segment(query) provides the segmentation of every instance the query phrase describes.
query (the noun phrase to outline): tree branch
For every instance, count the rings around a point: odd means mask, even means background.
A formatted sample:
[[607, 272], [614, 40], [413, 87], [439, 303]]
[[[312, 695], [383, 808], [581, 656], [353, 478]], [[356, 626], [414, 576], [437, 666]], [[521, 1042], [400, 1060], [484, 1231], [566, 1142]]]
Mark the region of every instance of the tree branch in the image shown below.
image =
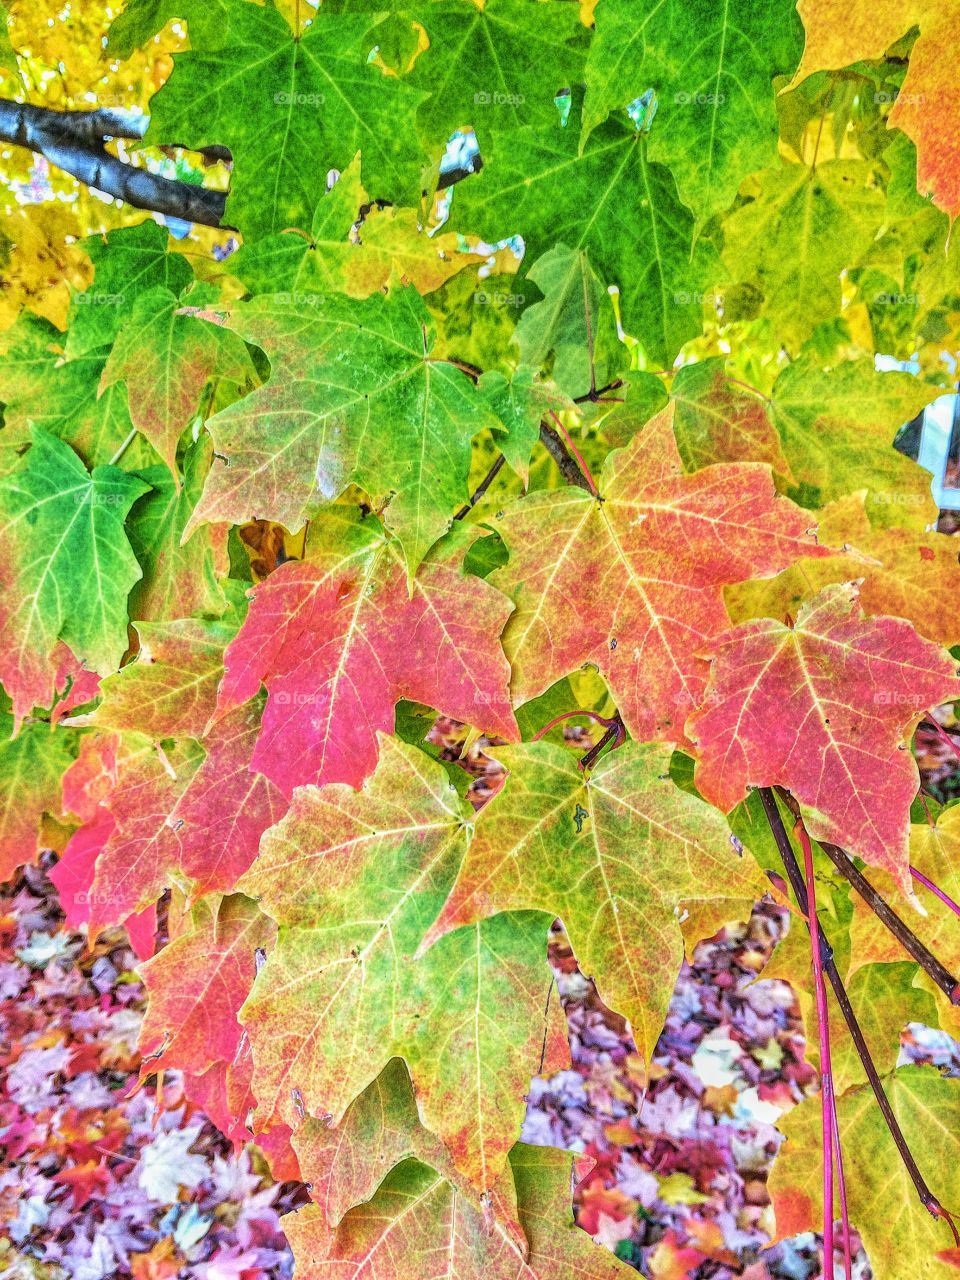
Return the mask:
[[[930, 1190], [918, 1168], [884, 1091], [880, 1078], [836, 965], [831, 946], [821, 932], [819, 936], [822, 967], [829, 979], [862, 1065], [888, 1129], [923, 1205], [934, 1218], [943, 1218], [957, 1234], [951, 1218]], [[809, 906], [804, 879], [782, 820], [773, 791], [768, 787], [761, 787], [759, 793], [765, 813], [798, 904], [810, 929]]]
[[106, 137], [141, 138], [149, 118], [129, 118], [126, 113], [107, 110], [83, 112], [61, 112], [0, 99], [0, 140], [32, 150], [83, 183], [138, 208], [208, 226], [220, 226], [225, 206], [225, 193], [170, 179], [127, 165], [105, 150]]
[[545, 422], [541, 422], [539, 433], [540, 441], [557, 465], [564, 480], [589, 492], [591, 491], [590, 484], [569, 452], [557, 431]]
[[[820, 848], [912, 958], [919, 964], [953, 1004], [960, 1004], [960, 982], [927, 948], [859, 870], [846, 852], [837, 846], [817, 840]], [[780, 787], [776, 791], [795, 818], [800, 818], [800, 810], [795, 798]]]

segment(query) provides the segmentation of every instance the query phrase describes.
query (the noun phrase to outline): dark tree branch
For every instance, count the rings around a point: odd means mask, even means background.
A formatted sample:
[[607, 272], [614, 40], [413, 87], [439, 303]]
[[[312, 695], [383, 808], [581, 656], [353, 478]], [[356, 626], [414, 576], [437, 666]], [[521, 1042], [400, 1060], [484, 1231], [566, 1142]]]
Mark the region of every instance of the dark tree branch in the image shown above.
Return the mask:
[[[820, 848], [907, 952], [926, 972], [953, 1004], [960, 1004], [960, 982], [927, 948], [859, 870], [846, 852], [837, 846], [817, 840]], [[794, 797], [780, 788], [776, 790], [794, 818], [801, 819], [800, 809]]]
[[[954, 1230], [951, 1218], [930, 1190], [921, 1174], [886, 1096], [880, 1078], [836, 965], [831, 947], [821, 930], [820, 947], [822, 966], [830, 981], [839, 1006], [884, 1120], [923, 1205], [934, 1218], [943, 1218]], [[773, 791], [767, 786], [758, 790], [764, 810], [797, 902], [809, 925], [809, 906], [804, 879], [779, 811]]]
[[567, 449], [558, 432], [546, 422], [541, 422], [539, 434], [540, 441], [557, 465], [565, 481], [591, 492], [590, 484], [578, 465]]
[[225, 206], [225, 193], [162, 177], [126, 164], [108, 152], [104, 144], [107, 137], [140, 138], [145, 130], [147, 118], [130, 120], [124, 114], [108, 110], [84, 112], [62, 112], [0, 100], [0, 141], [27, 148], [46, 157], [50, 162], [85, 184], [138, 208], [208, 226], [220, 226]]

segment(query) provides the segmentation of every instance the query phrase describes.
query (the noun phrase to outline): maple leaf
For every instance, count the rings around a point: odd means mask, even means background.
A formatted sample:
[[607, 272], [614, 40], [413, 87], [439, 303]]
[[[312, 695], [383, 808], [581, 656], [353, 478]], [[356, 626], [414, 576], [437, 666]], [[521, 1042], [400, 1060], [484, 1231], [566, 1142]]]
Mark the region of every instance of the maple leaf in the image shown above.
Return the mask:
[[649, 359], [659, 367], [669, 366], [684, 343], [702, 332], [700, 294], [715, 262], [708, 242], [695, 238], [693, 218], [679, 200], [671, 171], [647, 159], [645, 139], [627, 118], [608, 121], [595, 130], [581, 149], [578, 130], [564, 127], [560, 120], [549, 126], [516, 130], [508, 139], [496, 136], [484, 155], [484, 168], [458, 188], [451, 215], [461, 232], [479, 234], [490, 241], [511, 235], [523, 236], [527, 257], [532, 263], [557, 244], [585, 253], [604, 286], [619, 286], [624, 328], [639, 339]]
[[515, 601], [516, 609], [504, 632], [504, 647], [513, 669], [512, 691], [515, 706], [529, 701], [583, 662], [594, 662], [607, 681], [630, 733], [639, 740], [661, 737], [682, 743], [685, 716], [701, 699], [708, 669], [700, 654], [727, 625], [720, 585], [776, 572], [802, 555], [833, 554], [815, 543], [808, 515], [775, 494], [769, 468], [760, 464], [721, 464], [685, 476], [673, 432], [675, 406], [671, 404], [635, 435], [628, 447], [609, 456], [600, 479], [600, 502], [578, 489], [533, 493], [506, 509], [495, 524], [510, 552], [509, 562], [489, 579]]
[[775, 474], [793, 479], [766, 398], [754, 391], [741, 389], [739, 381], [727, 377], [722, 359], [711, 358], [685, 366], [677, 371], [671, 387], [671, 397], [675, 402], [674, 429], [680, 454], [688, 471], [721, 462], [748, 461], [767, 463]]
[[866, 491], [860, 491], [830, 504], [818, 513], [818, 535], [831, 545], [848, 545], [851, 553], [824, 561], [801, 560], [772, 579], [741, 584], [724, 589], [727, 607], [734, 623], [750, 618], [795, 616], [800, 605], [827, 584], [857, 579], [861, 606], [867, 615], [891, 615], [909, 620], [921, 635], [947, 647], [960, 640], [960, 625], [951, 604], [951, 583], [960, 586], [957, 545], [947, 535], [895, 528], [872, 528], [865, 510]]
[[617, 334], [616, 318], [610, 297], [593, 270], [583, 249], [573, 250], [559, 244], [535, 261], [525, 275], [543, 294], [543, 299], [525, 308], [514, 332], [522, 363], [535, 368], [549, 367], [552, 380], [572, 397], [587, 392], [596, 386], [606, 386], [629, 366], [629, 353]]
[[259, 857], [238, 885], [281, 924], [279, 937], [240, 1015], [253, 1047], [259, 1126], [266, 1129], [279, 1118], [295, 1128], [304, 1115], [328, 1114], [337, 1126], [351, 1102], [393, 1057], [403, 1057], [410, 1070], [424, 1124], [443, 1139], [457, 1167], [480, 1189], [492, 1187], [518, 1134], [524, 1110], [523, 1093], [543, 1053], [549, 971], [545, 962], [546, 917], [537, 913], [505, 914], [442, 939], [419, 962], [412, 958], [453, 883], [467, 844], [472, 812], [451, 787], [441, 766], [409, 745], [382, 736], [379, 767], [359, 793], [342, 784], [297, 789], [287, 816], [263, 836]]
[[140, 643], [136, 659], [100, 683], [101, 702], [90, 717], [90, 722], [101, 728], [142, 732], [157, 740], [185, 736], [201, 738], [216, 709], [217, 687], [223, 675], [224, 649], [236, 634], [237, 620], [229, 616], [219, 622], [188, 618], [161, 622], [140, 622], [134, 626]]
[[356, 508], [343, 505], [324, 509], [311, 524], [305, 562], [287, 562], [252, 590], [248, 617], [223, 657], [226, 669], [219, 694], [220, 713], [245, 702], [265, 683], [268, 693], [262, 732], [251, 764], [288, 792], [303, 782], [348, 782], [357, 787], [377, 764], [377, 732], [393, 729], [395, 704], [401, 697], [419, 701], [515, 741], [518, 735], [506, 690], [509, 671], [498, 637], [510, 611], [510, 602], [490, 585], [462, 572], [462, 559], [475, 533], [460, 527], [432, 551], [419, 570], [409, 595], [405, 569], [395, 545], [372, 517], [364, 519]]
[[126, 526], [131, 545], [144, 574], [131, 593], [129, 605], [131, 617], [152, 620], [187, 617], [193, 614], [222, 615], [228, 602], [219, 578], [226, 577], [229, 566], [226, 525], [203, 525], [182, 542], [185, 527], [198, 501], [213, 452], [209, 437], [204, 435], [183, 453], [183, 484], [179, 485], [167, 467], [160, 464], [140, 470], [137, 474], [151, 489], [134, 503]]
[[[918, 1202], [913, 1183], [894, 1146], [870, 1086], [862, 1086], [837, 1098], [838, 1126], [843, 1149], [850, 1220], [861, 1235], [877, 1280], [899, 1280], [905, 1273], [923, 1280], [935, 1280], [946, 1273], [935, 1257], [950, 1239], [945, 1225], [926, 1212]], [[936, 1195], [951, 1205], [957, 1202], [960, 1161], [960, 1088], [956, 1080], [945, 1079], [931, 1067], [906, 1066], [884, 1080], [884, 1090], [922, 1174]], [[778, 1238], [805, 1230], [820, 1230], [822, 1214], [820, 1128], [820, 1107], [812, 1098], [796, 1107], [778, 1124], [786, 1135], [769, 1182], [776, 1215]]]
[[861, 160], [829, 160], [815, 167], [780, 163], [750, 179], [749, 192], [755, 197], [737, 208], [726, 220], [724, 260], [736, 281], [748, 283], [763, 295], [763, 309], [786, 347], [796, 352], [819, 321], [835, 316], [841, 304], [841, 274], [859, 264], [879, 230], [884, 216], [883, 196], [872, 181], [873, 165]]
[[681, 199], [702, 223], [729, 206], [743, 177], [776, 159], [778, 128], [773, 77], [793, 71], [800, 53], [799, 28], [790, 0], [755, 9], [747, 7], [733, 12], [725, 5], [700, 13], [679, 2], [657, 5], [639, 15], [629, 0], [603, 0], [586, 68], [585, 131], [592, 130], [616, 108], [625, 106], [651, 88], [656, 92], [656, 115], [650, 143], [651, 158], [663, 162], [675, 175]]
[[22, 463], [0, 479], [0, 533], [5, 545], [5, 561], [0, 574], [5, 604], [0, 608], [0, 679], [12, 700], [16, 723], [36, 705], [48, 706], [57, 674], [53, 656], [58, 639], [63, 639], [86, 668], [102, 675], [116, 668], [127, 646], [127, 595], [141, 574], [123, 527], [125, 515], [147, 485], [111, 465], [96, 466], [91, 475], [68, 445], [34, 427], [31, 447]]
[[406, 16], [424, 26], [430, 45], [417, 60], [408, 79], [423, 91], [424, 99], [417, 111], [417, 126], [427, 143], [444, 143], [457, 128], [469, 122], [476, 126], [482, 146], [493, 134], [511, 134], [525, 125], [553, 122], [557, 116], [555, 95], [570, 84], [581, 81], [588, 34], [575, 7], [553, 4], [544, 6], [533, 23], [524, 0], [491, 0], [482, 7], [455, 3], [413, 5]]
[[115, 339], [100, 379], [100, 393], [122, 381], [127, 387], [131, 421], [145, 435], [176, 478], [176, 454], [178, 440], [196, 412], [202, 392], [213, 375], [240, 385], [253, 380], [254, 369], [243, 341], [227, 329], [202, 322], [181, 310], [181, 300], [166, 287], [158, 286], [141, 293]]
[[49, 726], [38, 722], [24, 726], [16, 738], [11, 738], [15, 721], [5, 710], [0, 715], [0, 795], [3, 801], [0, 819], [0, 877], [7, 880], [20, 865], [33, 862], [37, 854], [41, 819], [44, 812], [60, 816], [60, 777], [73, 761], [73, 739], [62, 732], [54, 734]]
[[[293, 1136], [293, 1142], [313, 1200], [329, 1226], [336, 1227], [352, 1207], [372, 1200], [385, 1176], [404, 1160], [415, 1158], [439, 1172], [460, 1191], [473, 1194], [452, 1163], [440, 1138], [426, 1130], [420, 1121], [409, 1075], [403, 1060], [393, 1058], [370, 1085], [353, 1101], [337, 1128], [332, 1128], [322, 1119], [307, 1118]], [[517, 1206], [507, 1179], [501, 1192], [501, 1221], [526, 1252], [526, 1242], [515, 1220]]]
[[[193, 148], [228, 145], [235, 163], [226, 217], [251, 237], [307, 224], [329, 169], [345, 169], [358, 150], [362, 152], [364, 182], [375, 197], [400, 203], [420, 197], [419, 174], [425, 160], [413, 130], [395, 130], [396, 121], [411, 116], [425, 95], [404, 80], [384, 75], [368, 58], [377, 41], [377, 14], [313, 13], [308, 27], [296, 34], [278, 11], [232, 0], [220, 0], [221, 23], [205, 25], [206, 40], [189, 52], [174, 55], [174, 74], [150, 102], [151, 122], [145, 140], [149, 144], [175, 138]], [[205, 7], [194, 0], [181, 4], [189, 23]], [[266, 135], [278, 142], [268, 160], [262, 145]]]
[[[131, 422], [126, 392], [124, 387], [114, 387], [98, 397], [99, 384], [109, 348], [90, 350], [64, 361], [63, 335], [46, 321], [25, 313], [0, 338], [0, 397], [5, 403], [4, 446], [18, 449], [30, 441], [30, 426], [40, 427], [69, 444], [89, 467], [110, 462], [129, 434]], [[149, 447], [141, 460], [145, 465], [156, 460]]]
[[166, 289], [177, 295], [193, 281], [193, 272], [186, 255], [169, 252], [169, 231], [152, 221], [145, 221], [137, 226], [115, 229], [105, 236], [91, 236], [81, 241], [79, 246], [94, 267], [93, 285], [86, 290], [74, 292], [68, 313], [65, 349], [68, 359], [73, 360], [82, 355], [111, 346], [134, 312], [142, 295], [158, 288]]
[[238, 708], [218, 721], [203, 741], [207, 757], [197, 767], [192, 751], [179, 771], [153, 752], [137, 758], [136, 767], [119, 771], [118, 785], [107, 803], [118, 824], [98, 856], [92, 893], [97, 907], [91, 928], [93, 932], [158, 899], [172, 873], [186, 880], [193, 898], [213, 890], [229, 891], [254, 859], [262, 832], [280, 818], [286, 806], [281, 793], [267, 778], [251, 769], [251, 758], [260, 729], [259, 706], [252, 704]]
[[[587, 1280], [607, 1280], [631, 1274], [627, 1264], [593, 1245], [588, 1236], [573, 1225], [569, 1196], [573, 1156], [547, 1148], [517, 1144], [511, 1153], [510, 1164], [492, 1193], [493, 1221], [435, 1170], [417, 1160], [406, 1160], [391, 1171], [370, 1203], [351, 1210], [334, 1231], [327, 1227], [320, 1211], [314, 1204], [280, 1220], [294, 1252], [297, 1273], [307, 1280], [333, 1274], [354, 1280], [371, 1280], [381, 1272], [405, 1280], [429, 1274], [437, 1280], [545, 1280], [549, 1277], [574, 1274]], [[515, 1183], [520, 1222], [530, 1248], [527, 1255], [501, 1222], [499, 1212], [505, 1189], [512, 1200]]]
[[[445, 933], [504, 910], [539, 909], [561, 917], [582, 971], [595, 977], [606, 1002], [629, 1019], [636, 1041], [648, 1064], [667, 1011], [672, 981], [683, 959], [683, 941], [677, 918], [677, 905], [691, 899], [725, 898], [731, 914], [763, 894], [767, 885], [752, 859], [740, 861], [723, 818], [697, 797], [680, 791], [669, 779], [670, 747], [629, 742], [597, 765], [587, 779], [569, 750], [543, 742], [496, 750], [495, 755], [509, 770], [504, 788], [478, 815], [476, 833], [449, 898], [427, 938], [427, 946]], [[566, 869], [562, 877], [556, 874], [559, 859]]]
[[502, 424], [503, 430], [497, 433], [496, 442], [508, 463], [526, 485], [529, 479], [530, 458], [539, 436], [540, 422], [551, 412], [571, 411], [575, 408], [571, 400], [552, 383], [536, 379], [531, 369], [521, 365], [509, 378], [498, 370], [489, 370], [480, 377], [478, 385], [482, 393], [487, 396], [494, 412]]
[[798, 486], [790, 494], [804, 505], [818, 507], [860, 489], [867, 489], [867, 510], [872, 522], [880, 526], [905, 525], [922, 528], [935, 517], [929, 474], [892, 447], [897, 429], [943, 392], [905, 372], [878, 372], [870, 359], [848, 360], [824, 370], [809, 356], [788, 364], [776, 381], [772, 395], [773, 414], [785, 454]]
[[194, 905], [189, 929], [169, 942], [156, 957], [142, 965], [139, 971], [146, 986], [148, 1002], [138, 1044], [144, 1058], [143, 1071], [150, 1073], [170, 1067], [197, 1076], [219, 1063], [230, 1065], [238, 1052], [241, 1032], [236, 1016], [254, 981], [256, 949], [272, 946], [276, 936], [276, 925], [248, 899], [237, 894], [222, 898], [213, 894]]
[[388, 294], [351, 302], [334, 296], [307, 308], [292, 299], [256, 299], [228, 313], [227, 323], [264, 349], [271, 361], [271, 376], [265, 385], [207, 421], [218, 455], [187, 533], [202, 520], [243, 521], [267, 516], [294, 530], [302, 524], [311, 498], [336, 498], [350, 482], [362, 486], [378, 506], [385, 503], [384, 519], [400, 540], [411, 573], [447, 526], [458, 505], [466, 500], [472, 437], [485, 427], [501, 426], [470, 379], [452, 364], [429, 355], [435, 329], [419, 296], [411, 289], [394, 289]]
[[928, 194], [954, 220], [960, 212], [960, 151], [957, 146], [957, 132], [960, 125], [960, 100], [954, 88], [955, 69], [950, 58], [951, 35], [958, 14], [954, 3], [931, 7], [915, 0], [904, 3], [885, 0], [873, 5], [860, 0], [840, 7], [835, 0], [800, 0], [797, 7], [805, 28], [806, 38], [803, 57], [792, 84], [798, 84], [817, 71], [845, 67], [857, 62], [882, 58], [886, 51], [915, 26], [921, 30], [911, 51], [906, 75], [887, 120], [888, 127], [902, 129], [917, 145], [917, 184], [921, 194]]
[[703, 707], [692, 714], [686, 728], [699, 749], [695, 780], [701, 794], [726, 812], [744, 797], [748, 785], [788, 787], [807, 809], [807, 826], [814, 837], [835, 843], [887, 870], [906, 893], [910, 884], [908, 865], [909, 809], [920, 783], [917, 768], [903, 738], [927, 708], [960, 696], [956, 664], [945, 651], [921, 638], [908, 623], [895, 618], [862, 619], [855, 585], [831, 585], [800, 609], [793, 627], [767, 619], [741, 624], [713, 640], [711, 677]]

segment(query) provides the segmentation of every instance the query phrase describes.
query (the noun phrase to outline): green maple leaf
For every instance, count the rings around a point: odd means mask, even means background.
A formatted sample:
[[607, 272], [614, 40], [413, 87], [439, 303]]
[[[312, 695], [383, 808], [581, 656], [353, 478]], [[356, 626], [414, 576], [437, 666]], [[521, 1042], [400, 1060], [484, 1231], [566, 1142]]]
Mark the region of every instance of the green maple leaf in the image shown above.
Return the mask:
[[776, 339], [795, 352], [819, 323], [838, 314], [841, 301], [841, 273], [858, 265], [879, 230], [884, 214], [883, 194], [873, 182], [873, 166], [864, 160], [831, 160], [815, 168], [794, 164], [780, 164], [757, 175], [751, 184], [752, 199], [735, 210], [724, 222], [724, 260], [737, 282], [750, 284], [763, 295], [763, 313], [771, 322]]
[[114, 230], [105, 237], [93, 235], [80, 243], [94, 267], [94, 283], [82, 292], [76, 292], [71, 299], [65, 348], [68, 358], [72, 360], [90, 351], [111, 345], [125, 322], [129, 320], [141, 293], [160, 286], [178, 294], [193, 281], [193, 272], [187, 258], [182, 254], [168, 251], [170, 238], [167, 230], [150, 220], [137, 226]]
[[547, 123], [557, 118], [556, 93], [581, 80], [589, 33], [580, 21], [578, 7], [559, 0], [549, 0], [532, 10], [529, 0], [488, 0], [481, 9], [470, 0], [449, 0], [445, 3], [414, 6], [405, 13], [425, 28], [430, 46], [416, 61], [408, 79], [427, 95], [417, 111], [417, 125], [428, 144], [444, 143], [457, 128], [473, 124], [482, 148], [493, 133], [509, 134], [524, 126]]
[[[46, 320], [24, 312], [10, 329], [0, 336], [0, 399], [5, 402], [3, 443], [6, 447], [19, 449], [30, 440], [30, 427], [37, 426], [69, 443], [89, 466], [110, 462], [129, 436], [132, 425], [125, 386], [111, 387], [99, 395], [99, 385], [110, 349], [92, 348], [72, 359], [64, 359], [62, 334]], [[151, 464], [157, 458], [146, 442], [126, 451], [127, 463]]]
[[602, 285], [619, 287], [624, 328], [639, 339], [651, 361], [668, 366], [684, 343], [701, 333], [702, 289], [713, 259], [711, 247], [701, 239], [695, 242], [693, 218], [680, 202], [671, 172], [647, 158], [645, 140], [625, 115], [596, 128], [582, 148], [573, 124], [520, 129], [508, 138], [495, 137], [482, 171], [457, 186], [451, 212], [458, 228], [493, 241], [515, 234], [524, 237], [526, 261], [533, 263], [557, 243], [585, 252]]
[[629, 366], [629, 352], [619, 338], [612, 301], [590, 266], [586, 252], [567, 248], [559, 244], [533, 263], [526, 276], [543, 293], [543, 300], [525, 308], [514, 334], [523, 362], [535, 368], [549, 367], [553, 382], [574, 397], [610, 383]]
[[424, 95], [405, 81], [387, 76], [368, 59], [377, 42], [376, 15], [316, 13], [298, 40], [279, 11], [236, 0], [223, 0], [224, 28], [188, 52], [175, 55], [174, 74], [150, 102], [151, 120], [145, 143], [169, 143], [172, 139], [196, 149], [212, 145], [228, 146], [235, 162], [225, 217], [248, 235], [262, 235], [292, 227], [307, 227], [330, 168], [346, 168], [358, 150], [362, 151], [364, 183], [375, 197], [400, 202], [416, 202], [421, 193], [420, 172], [427, 161], [413, 131], [397, 124], [412, 117]]
[[151, 620], [185, 618], [194, 613], [222, 615], [228, 601], [217, 578], [227, 571], [226, 528], [208, 524], [194, 531], [184, 544], [180, 539], [198, 501], [213, 454], [209, 437], [203, 436], [183, 454], [183, 484], [178, 486], [169, 468], [162, 463], [136, 472], [151, 490], [135, 502], [126, 525], [131, 545], [144, 574], [129, 597], [132, 618]]
[[335, 498], [349, 483], [359, 484], [384, 511], [385, 523], [398, 537], [411, 573], [448, 525], [458, 506], [466, 500], [472, 437], [482, 429], [503, 427], [484, 396], [454, 364], [431, 358], [434, 329], [426, 308], [413, 289], [399, 289], [358, 302], [332, 296], [311, 308], [286, 299], [256, 299], [229, 312], [227, 324], [265, 350], [271, 362], [271, 375], [265, 385], [207, 421], [218, 454], [190, 529], [203, 519], [239, 523], [254, 517], [275, 519], [290, 529], [300, 528], [311, 500]]
[[356, 156], [331, 189], [318, 199], [309, 222], [309, 237], [279, 232], [256, 240], [242, 248], [237, 256], [234, 272], [252, 294], [286, 292], [310, 296], [331, 291], [344, 291], [346, 266], [358, 249], [349, 239], [351, 229], [358, 219], [367, 196], [360, 179], [360, 157]]
[[652, 87], [658, 99], [650, 136], [650, 156], [672, 170], [681, 199], [701, 223], [729, 206], [743, 177], [773, 162], [777, 156], [778, 124], [773, 76], [793, 73], [802, 51], [801, 29], [792, 0], [732, 5], [691, 6], [682, 0], [668, 0], [639, 12], [631, 0], [602, 0], [597, 11], [597, 28], [587, 63], [584, 127], [589, 134], [617, 107], [624, 107]]
[[942, 394], [942, 390], [902, 371], [879, 372], [870, 358], [844, 361], [825, 371], [811, 355], [787, 365], [778, 378], [772, 393], [772, 411], [784, 452], [797, 484], [789, 493], [805, 506], [820, 507], [859, 489], [867, 489], [866, 506], [872, 522], [881, 527], [908, 525], [921, 528], [935, 518], [928, 473], [892, 446], [898, 428], [915, 416], [922, 408]]
[[21, 465], [4, 476], [0, 490], [0, 532], [7, 560], [2, 571], [4, 602], [0, 632], [0, 677], [20, 713], [49, 703], [52, 684], [52, 656], [58, 639], [63, 639], [86, 667], [103, 675], [117, 668], [127, 647], [127, 596], [142, 574], [123, 527], [130, 505], [148, 488], [141, 480], [109, 465], [96, 466], [91, 475], [69, 446], [35, 427], [32, 445]]
[[[395, 1055], [407, 1060], [425, 1125], [444, 1139], [453, 1161], [480, 1190], [494, 1186], [523, 1119], [523, 1090], [542, 1057], [549, 970], [545, 962], [546, 917], [537, 913], [507, 914], [455, 932], [418, 961], [413, 957], [453, 882], [468, 843], [473, 813], [450, 786], [442, 766], [397, 739], [381, 737], [379, 768], [358, 793], [345, 784], [297, 788], [289, 814], [263, 837], [260, 854], [241, 884], [281, 926], [278, 945], [268, 958], [241, 1015], [253, 1046], [260, 1122], [299, 1123], [298, 1102], [310, 1116], [328, 1112], [338, 1124], [350, 1103]], [[288, 874], [292, 860], [299, 867], [295, 879]]]

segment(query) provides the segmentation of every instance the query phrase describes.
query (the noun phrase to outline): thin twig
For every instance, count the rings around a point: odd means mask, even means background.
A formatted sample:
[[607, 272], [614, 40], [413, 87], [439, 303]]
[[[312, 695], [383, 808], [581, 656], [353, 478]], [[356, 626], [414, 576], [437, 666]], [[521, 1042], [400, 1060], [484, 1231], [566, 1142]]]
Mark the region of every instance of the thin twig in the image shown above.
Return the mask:
[[[830, 945], [821, 933], [820, 944], [823, 968], [829, 979], [862, 1065], [888, 1129], [921, 1202], [932, 1216], [946, 1220], [956, 1236], [956, 1230], [952, 1218], [929, 1189], [918, 1168], [883, 1089], [880, 1078], [836, 965]], [[762, 804], [801, 912], [808, 916], [807, 894], [803, 878], [771, 788], [763, 787], [758, 790]]]
[[585, 770], [593, 766], [604, 749], [616, 739], [615, 751], [626, 739], [626, 729], [618, 712], [604, 734], [598, 741], [579, 761], [580, 767]]
[[499, 454], [492, 466], [471, 495], [466, 505], [459, 510], [453, 518], [457, 520], [463, 520], [483, 496], [506, 462], [504, 454]]
[[588, 489], [594, 497], [599, 497], [598, 490], [589, 468], [558, 414], [552, 409], [548, 411], [556, 426], [557, 431], [566, 447], [574, 457], [578, 466], [586, 481]]
[[603, 402], [608, 392], [622, 388], [624, 384], [622, 379], [618, 378], [600, 388], [594, 388], [580, 396], [573, 398], [573, 404], [594, 403]]

